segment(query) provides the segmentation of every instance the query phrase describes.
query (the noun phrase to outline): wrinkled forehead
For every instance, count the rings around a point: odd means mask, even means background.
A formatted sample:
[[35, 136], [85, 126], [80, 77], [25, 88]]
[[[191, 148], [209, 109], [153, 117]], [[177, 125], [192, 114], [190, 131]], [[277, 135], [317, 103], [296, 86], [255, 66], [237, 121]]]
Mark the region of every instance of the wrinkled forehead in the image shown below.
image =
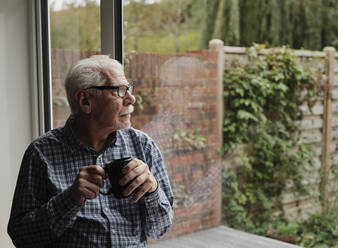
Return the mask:
[[100, 72], [106, 77], [107, 81], [106, 84], [109, 85], [117, 85], [115, 86], [122, 85], [127, 85], [129, 84], [126, 78], [123, 70], [113, 70], [115, 71], [108, 69], [104, 69]]

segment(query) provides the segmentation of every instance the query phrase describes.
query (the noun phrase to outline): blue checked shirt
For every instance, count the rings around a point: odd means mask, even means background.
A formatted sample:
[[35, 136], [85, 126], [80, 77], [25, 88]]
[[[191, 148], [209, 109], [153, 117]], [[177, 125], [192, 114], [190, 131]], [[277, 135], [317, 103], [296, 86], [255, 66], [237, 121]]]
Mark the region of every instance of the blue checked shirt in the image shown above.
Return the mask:
[[[11, 215], [8, 226], [8, 232], [17, 247], [147, 247], [147, 236], [156, 239], [161, 238], [169, 229], [172, 223], [173, 215], [173, 197], [168, 177], [160, 151], [150, 137], [140, 131], [130, 128], [118, 131], [108, 138], [104, 148], [101, 152], [97, 152], [91, 148], [80, 144], [71, 127], [72, 116], [70, 117], [65, 126], [51, 131], [40, 137], [29, 146], [25, 153], [20, 170], [13, 201]], [[158, 187], [156, 191], [142, 197], [138, 202], [133, 204], [129, 202], [131, 198], [117, 199], [112, 195], [101, 195], [80, 205], [74, 204], [71, 199], [69, 188], [76, 178], [81, 166], [96, 164], [102, 166], [109, 161], [127, 156], [138, 158], [147, 164], [158, 182]], [[105, 186], [100, 190], [107, 192], [110, 186], [109, 180], [105, 180]]]

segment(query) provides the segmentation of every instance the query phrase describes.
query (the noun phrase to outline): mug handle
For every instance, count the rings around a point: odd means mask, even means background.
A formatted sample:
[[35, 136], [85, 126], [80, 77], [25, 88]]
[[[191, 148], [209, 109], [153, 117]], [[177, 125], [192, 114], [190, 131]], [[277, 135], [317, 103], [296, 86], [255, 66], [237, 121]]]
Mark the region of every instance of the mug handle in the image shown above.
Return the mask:
[[[105, 195], [109, 195], [113, 193], [113, 189], [111, 189], [107, 192], [104, 192], [100, 190], [99, 191], [100, 194]], [[103, 167], [106, 173], [108, 172], [106, 170], [108, 169], [105, 167]]]
[[111, 193], [113, 192], [111, 188], [108, 192], [104, 192], [100, 190], [99, 193], [103, 195], [108, 195], [113, 194]]

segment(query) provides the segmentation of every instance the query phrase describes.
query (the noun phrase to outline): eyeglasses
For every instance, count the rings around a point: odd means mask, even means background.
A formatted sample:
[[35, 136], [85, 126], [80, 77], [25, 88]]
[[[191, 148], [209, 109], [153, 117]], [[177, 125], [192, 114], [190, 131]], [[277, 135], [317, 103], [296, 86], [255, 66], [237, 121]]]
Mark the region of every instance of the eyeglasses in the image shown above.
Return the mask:
[[127, 85], [123, 85], [119, 86], [91, 86], [87, 88], [84, 89], [86, 90], [90, 89], [105, 90], [117, 90], [118, 96], [122, 98], [126, 96], [127, 90], [131, 95], [133, 92], [134, 87], [133, 85], [125, 86]]

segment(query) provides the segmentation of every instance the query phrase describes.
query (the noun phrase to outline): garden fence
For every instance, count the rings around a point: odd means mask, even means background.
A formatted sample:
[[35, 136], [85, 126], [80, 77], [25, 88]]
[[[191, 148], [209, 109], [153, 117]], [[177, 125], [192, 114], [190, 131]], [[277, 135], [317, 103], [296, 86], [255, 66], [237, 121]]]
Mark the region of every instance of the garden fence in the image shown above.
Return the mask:
[[[310, 213], [316, 212], [322, 207], [320, 197], [325, 204], [329, 202], [337, 203], [338, 183], [337, 176], [333, 171], [337, 171], [338, 161], [338, 53], [336, 53], [334, 48], [328, 47], [321, 51], [316, 51], [294, 50], [292, 52], [297, 58], [303, 68], [322, 74], [321, 80], [317, 82], [320, 90], [318, 98], [314, 106], [310, 110], [307, 105], [301, 106], [303, 117], [301, 122], [302, 134], [302, 141], [310, 145], [313, 149], [316, 155], [314, 168], [309, 168], [303, 183], [307, 185], [311, 193], [307, 196], [298, 196], [292, 185], [283, 194], [283, 205], [287, 217], [291, 219], [304, 219]], [[243, 66], [252, 62], [252, 56], [263, 56], [274, 51], [274, 49], [263, 49], [258, 51], [254, 48], [234, 47], [223, 46], [223, 42], [219, 40], [211, 40], [209, 49], [218, 51], [219, 64], [218, 79], [218, 89], [223, 93], [223, 75], [231, 68], [235, 66]], [[218, 108], [225, 111], [222, 97], [218, 97]], [[219, 135], [221, 135], [223, 125], [219, 121], [218, 130]], [[223, 120], [223, 112], [218, 111], [218, 120]]]

